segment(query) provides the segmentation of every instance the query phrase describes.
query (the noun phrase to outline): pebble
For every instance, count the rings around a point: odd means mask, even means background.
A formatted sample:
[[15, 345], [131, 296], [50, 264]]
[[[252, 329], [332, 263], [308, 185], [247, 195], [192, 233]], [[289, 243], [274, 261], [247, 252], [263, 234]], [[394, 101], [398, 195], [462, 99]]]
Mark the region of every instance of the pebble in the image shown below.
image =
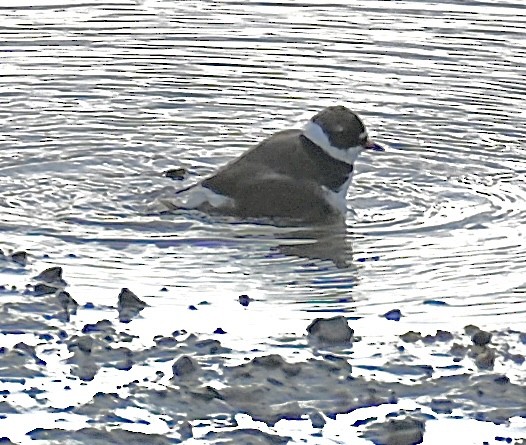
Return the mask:
[[62, 275], [63, 271], [61, 267], [57, 266], [46, 269], [34, 278], [36, 282], [42, 282], [48, 284], [55, 285], [60, 287], [64, 287], [68, 284], [63, 280]]
[[41, 283], [39, 283], [34, 286], [34, 294], [37, 296], [41, 296], [51, 294], [53, 294], [59, 289], [56, 287]]
[[18, 251], [11, 254], [11, 260], [16, 263], [22, 266], [26, 266], [28, 257], [27, 253], [23, 251]]
[[318, 428], [320, 429], [324, 427], [326, 423], [326, 421], [322, 414], [317, 411], [315, 411], [309, 415], [309, 418], [311, 422], [313, 428]]
[[387, 320], [398, 321], [401, 319], [402, 315], [400, 310], [398, 309], [394, 309], [389, 311], [383, 315]]
[[481, 353], [476, 356], [475, 361], [476, 366], [480, 369], [487, 369], [485, 370], [493, 369], [496, 356], [494, 350], [487, 348]]
[[480, 346], [484, 346], [490, 343], [492, 337], [492, 333], [486, 331], [480, 330], [476, 332], [470, 337], [472, 341], [475, 345]]
[[118, 305], [119, 321], [125, 323], [131, 322], [129, 321], [136, 316], [148, 305], [137, 297], [134, 293], [127, 288], [122, 288], [122, 289], [118, 297]]
[[323, 344], [334, 344], [349, 343], [354, 333], [354, 331], [349, 326], [346, 318], [342, 316], [335, 316], [335, 317], [323, 319], [319, 318], [316, 319], [307, 327], [308, 337]]
[[173, 377], [184, 377], [194, 373], [198, 368], [196, 363], [190, 356], [183, 355], [175, 361], [175, 362], [172, 366], [173, 373], [174, 373]]
[[168, 170], [164, 172], [164, 176], [168, 178], [176, 180], [180, 180], [184, 179], [188, 171], [184, 168], [174, 168]]
[[238, 298], [239, 303], [243, 306], [246, 307], [247, 307], [252, 300], [248, 295], [240, 295]]
[[401, 340], [407, 343], [414, 343], [421, 339], [422, 337], [420, 332], [410, 331], [409, 331], [404, 334], [400, 335]]

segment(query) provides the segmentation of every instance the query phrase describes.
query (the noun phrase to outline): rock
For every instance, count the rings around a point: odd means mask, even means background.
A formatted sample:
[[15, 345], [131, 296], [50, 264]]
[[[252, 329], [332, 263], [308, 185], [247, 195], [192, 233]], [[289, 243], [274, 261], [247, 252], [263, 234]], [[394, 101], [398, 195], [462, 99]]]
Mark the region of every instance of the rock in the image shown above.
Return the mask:
[[93, 338], [88, 335], [80, 336], [74, 338], [73, 337], [71, 341], [68, 345], [68, 350], [73, 351], [77, 348], [79, 350], [86, 354], [91, 354], [93, 347], [94, 342]]
[[318, 318], [313, 321], [307, 328], [309, 338], [317, 341], [323, 344], [341, 344], [350, 342], [354, 332], [349, 326], [346, 318], [342, 316], [335, 316], [335, 317], [324, 319]]
[[23, 251], [18, 251], [11, 254], [11, 260], [16, 263], [22, 266], [26, 266], [27, 264], [27, 253]]
[[115, 334], [115, 330], [112, 325], [111, 321], [107, 320], [108, 319], [104, 319], [92, 324], [86, 324], [82, 329], [82, 334], [97, 333], [102, 333], [107, 336], [111, 336]]
[[390, 419], [386, 422], [382, 423], [376, 423], [371, 425], [363, 436], [371, 440], [376, 444], [387, 445], [414, 445], [422, 443], [425, 427], [424, 421], [416, 417], [406, 416], [405, 418], [395, 419]]
[[401, 311], [398, 309], [394, 309], [389, 311], [383, 315], [387, 320], [398, 321], [399, 321], [402, 316]]
[[414, 343], [421, 339], [421, 333], [413, 331], [409, 331], [404, 334], [400, 335], [400, 339], [405, 342], [408, 343]]
[[472, 341], [475, 345], [480, 346], [484, 346], [490, 343], [492, 337], [492, 333], [486, 331], [480, 330], [476, 332], [470, 337]]
[[51, 294], [53, 294], [59, 290], [59, 288], [45, 284], [41, 283], [39, 283], [34, 286], [34, 294], [37, 296], [41, 296]]
[[326, 421], [322, 414], [317, 411], [315, 411], [309, 415], [309, 418], [311, 422], [313, 428], [320, 428], [320, 429], [324, 427], [326, 423]]
[[480, 369], [493, 369], [496, 356], [494, 350], [488, 348], [476, 356], [475, 361], [476, 366]]
[[190, 375], [194, 373], [198, 368], [197, 364], [191, 357], [184, 355], [177, 359], [172, 366], [173, 374], [174, 372], [173, 378], [178, 377], [185, 377]]
[[126, 323], [130, 322], [132, 318], [136, 316], [148, 305], [137, 297], [134, 293], [127, 288], [122, 288], [122, 289], [118, 297], [118, 303], [119, 321]]
[[192, 438], [193, 436], [192, 425], [187, 421], [183, 421], [179, 426], [179, 427], [178, 431], [182, 440], [186, 440]]
[[60, 291], [57, 295], [58, 299], [65, 312], [75, 314], [78, 306], [78, 304], [71, 296], [68, 292], [64, 291]]
[[164, 172], [164, 176], [171, 179], [178, 180], [183, 180], [187, 173], [187, 171], [185, 168], [173, 168], [175, 169], [170, 169]]
[[247, 295], [240, 295], [238, 298], [239, 303], [243, 306], [246, 307], [248, 306], [251, 301], [254, 301]]
[[46, 269], [34, 278], [36, 282], [42, 282], [46, 284], [60, 287], [64, 287], [68, 284], [62, 279], [62, 268], [58, 266]]

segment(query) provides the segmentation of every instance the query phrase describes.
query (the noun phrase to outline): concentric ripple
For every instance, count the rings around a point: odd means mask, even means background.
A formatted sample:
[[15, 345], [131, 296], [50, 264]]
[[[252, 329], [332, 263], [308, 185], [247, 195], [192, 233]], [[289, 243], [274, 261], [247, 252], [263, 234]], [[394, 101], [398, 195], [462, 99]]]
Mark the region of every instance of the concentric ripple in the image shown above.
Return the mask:
[[[419, 306], [425, 298], [444, 299], [459, 309], [447, 318], [492, 314], [511, 323], [524, 322], [524, 302], [517, 303], [517, 289], [524, 289], [524, 222], [526, 210], [525, 130], [526, 54], [522, 38], [526, 30], [526, 14], [517, 3], [403, 1], [386, 3], [373, 1], [291, 2], [232, 1], [41, 3], [27, 1], [16, 8], [2, 5], [0, 72], [0, 229], [13, 244], [60, 257], [71, 250], [97, 264], [96, 275], [85, 273], [77, 285], [87, 287], [94, 276], [110, 286], [116, 278], [133, 276], [144, 285], [162, 282], [176, 270], [188, 295], [251, 290], [271, 302], [298, 302], [301, 309], [354, 312], [361, 316], [404, 303], [423, 320], [433, 319], [432, 312]], [[214, 170], [276, 130], [300, 124], [326, 104], [346, 103], [362, 115], [372, 135], [389, 148], [385, 153], [365, 154], [358, 162], [350, 194], [347, 227], [323, 230], [273, 228], [259, 224], [211, 220], [202, 215], [161, 213], [157, 201]], [[189, 176], [179, 183], [163, 177], [163, 171], [173, 167], [186, 167]], [[283, 317], [295, 317], [294, 312], [282, 311]]]

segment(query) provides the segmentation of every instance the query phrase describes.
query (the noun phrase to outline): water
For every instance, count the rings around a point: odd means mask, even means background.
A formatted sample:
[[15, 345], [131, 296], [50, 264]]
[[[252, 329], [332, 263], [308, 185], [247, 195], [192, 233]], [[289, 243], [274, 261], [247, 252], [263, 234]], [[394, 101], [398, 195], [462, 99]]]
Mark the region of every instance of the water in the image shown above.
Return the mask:
[[[81, 305], [89, 302], [106, 307], [114, 305], [121, 286], [150, 298], [142, 319], [131, 322], [146, 344], [153, 336], [179, 329], [210, 334], [219, 326], [229, 332], [221, 341], [244, 352], [257, 345], [266, 351], [277, 336], [302, 334], [312, 318], [343, 313], [357, 319], [357, 333], [380, 342], [411, 329], [430, 333], [442, 328], [457, 332], [470, 322], [486, 329], [523, 329], [526, 321], [526, 176], [524, 142], [526, 135], [526, 11], [520, 3], [472, 1], [334, 2], [225, 1], [66, 2], [24, 1], [17, 8], [0, 3], [0, 247], [27, 250], [32, 256], [26, 275], [4, 273], [3, 284], [24, 286], [30, 276], [49, 266], [62, 265], [69, 290]], [[163, 214], [158, 200], [170, 197], [174, 191], [207, 175], [274, 131], [301, 124], [325, 105], [345, 103], [362, 116], [372, 136], [387, 147], [387, 152], [361, 155], [349, 194], [350, 215], [340, 231], [278, 228], [262, 224], [217, 219], [194, 213]], [[189, 175], [183, 182], [166, 179], [162, 173], [172, 167], [187, 167]], [[398, 307], [404, 316], [399, 323], [386, 323], [377, 316]], [[258, 301], [251, 312], [240, 307], [236, 299], [245, 293]], [[74, 323], [79, 326], [100, 316], [81, 311]], [[446, 306], [424, 304], [428, 299], [444, 302]], [[206, 301], [195, 312], [186, 308]]]

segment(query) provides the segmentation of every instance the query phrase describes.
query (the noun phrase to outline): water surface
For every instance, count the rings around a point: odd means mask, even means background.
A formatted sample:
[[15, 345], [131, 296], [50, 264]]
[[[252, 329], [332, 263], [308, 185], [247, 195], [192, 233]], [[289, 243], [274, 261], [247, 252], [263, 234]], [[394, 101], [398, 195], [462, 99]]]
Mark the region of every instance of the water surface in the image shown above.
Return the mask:
[[[0, 225], [2, 248], [25, 249], [31, 256], [26, 275], [4, 272], [2, 284], [24, 286], [29, 276], [53, 264], [63, 266], [70, 292], [80, 304], [115, 305], [119, 290], [126, 286], [141, 296], [153, 296], [142, 318], [132, 322], [146, 343], [154, 336], [180, 329], [209, 334], [221, 326], [229, 333], [220, 340], [241, 350], [270, 348], [270, 339], [289, 334], [302, 335], [308, 323], [317, 316], [344, 314], [356, 320], [356, 332], [378, 341], [392, 342], [392, 335], [412, 329], [431, 333], [439, 329], [458, 331], [471, 322], [487, 329], [523, 329], [526, 321], [526, 229], [526, 176], [524, 144], [526, 137], [526, 12], [519, 3], [471, 1], [333, 2], [293, 2], [226, 1], [60, 2], [23, 2], [16, 8], [3, 1], [0, 11]], [[388, 147], [385, 153], [366, 153], [359, 159], [348, 198], [350, 210], [345, 227], [334, 230], [286, 229], [258, 223], [215, 219], [198, 213], [163, 213], [159, 200], [169, 198], [176, 189], [199, 180], [276, 130], [300, 125], [313, 114], [329, 104], [346, 104], [361, 115], [375, 139]], [[187, 167], [189, 174], [183, 182], [164, 178], [163, 171], [173, 167]], [[397, 307], [405, 315], [399, 323], [387, 322], [378, 316]], [[244, 310], [236, 301], [244, 293], [259, 301], [253, 311]], [[93, 316], [82, 312], [74, 322], [80, 327]], [[196, 312], [187, 307], [204, 303]], [[431, 299], [446, 305], [424, 304]]]

